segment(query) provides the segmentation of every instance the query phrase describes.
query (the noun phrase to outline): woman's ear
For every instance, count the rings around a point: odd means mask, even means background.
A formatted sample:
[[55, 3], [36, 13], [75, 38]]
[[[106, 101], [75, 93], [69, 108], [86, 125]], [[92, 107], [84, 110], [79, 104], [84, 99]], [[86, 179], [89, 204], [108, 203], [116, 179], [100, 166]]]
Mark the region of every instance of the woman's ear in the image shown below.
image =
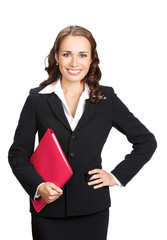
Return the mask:
[[56, 54], [55, 52], [55, 59], [57, 63], [59, 63], [58, 56], [57, 52]]

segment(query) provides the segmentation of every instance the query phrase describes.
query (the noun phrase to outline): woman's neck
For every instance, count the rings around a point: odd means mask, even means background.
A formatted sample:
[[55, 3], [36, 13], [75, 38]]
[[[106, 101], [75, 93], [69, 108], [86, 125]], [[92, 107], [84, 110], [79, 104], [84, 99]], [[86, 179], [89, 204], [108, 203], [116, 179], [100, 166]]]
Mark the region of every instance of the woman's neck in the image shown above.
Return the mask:
[[61, 86], [63, 90], [64, 94], [65, 95], [72, 96], [70, 97], [80, 96], [84, 90], [84, 86], [83, 82], [79, 81], [73, 82], [67, 81], [63, 79], [61, 81]]

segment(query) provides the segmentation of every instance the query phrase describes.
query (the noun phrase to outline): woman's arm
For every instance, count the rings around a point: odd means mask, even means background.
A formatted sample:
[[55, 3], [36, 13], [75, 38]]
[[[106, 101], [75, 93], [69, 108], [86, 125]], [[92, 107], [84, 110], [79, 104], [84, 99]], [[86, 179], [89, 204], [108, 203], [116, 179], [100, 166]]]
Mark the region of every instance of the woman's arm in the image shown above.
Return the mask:
[[112, 89], [112, 103], [113, 109], [112, 113], [113, 115], [113, 126], [122, 133], [125, 134], [129, 142], [133, 144], [133, 149], [130, 153], [126, 155], [124, 160], [119, 163], [116, 167], [111, 173], [125, 186], [137, 173], [143, 166], [146, 162], [147, 163], [152, 156], [157, 146], [157, 143], [155, 138], [153, 134], [134, 116], [125, 105], [117, 96]]
[[35, 111], [32, 98], [34, 97], [32, 95], [30, 91], [30, 95], [27, 98], [22, 110], [18, 124], [18, 125], [15, 132], [14, 141], [11, 147], [10, 148], [8, 156], [10, 166], [11, 166], [13, 172], [23, 187], [30, 196], [33, 199], [37, 188], [40, 183], [44, 182], [42, 178], [38, 175], [33, 166], [29, 161], [30, 157], [34, 150], [35, 135], [37, 131], [37, 129]]

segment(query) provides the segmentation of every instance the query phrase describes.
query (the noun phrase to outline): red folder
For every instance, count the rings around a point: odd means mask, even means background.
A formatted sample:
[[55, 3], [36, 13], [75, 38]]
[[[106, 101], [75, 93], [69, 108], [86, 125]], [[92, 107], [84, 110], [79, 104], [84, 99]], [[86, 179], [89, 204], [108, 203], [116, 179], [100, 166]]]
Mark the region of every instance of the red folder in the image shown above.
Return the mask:
[[[73, 174], [73, 172], [67, 160], [57, 139], [54, 133], [51, 129], [48, 129], [41, 140], [39, 144], [32, 155], [30, 159], [30, 161], [33, 165], [35, 169], [45, 182], [51, 182], [53, 183], [60, 188], [68, 181]], [[37, 212], [40, 212], [45, 205], [47, 204], [41, 196], [34, 201], [32, 198], [31, 200], [34, 207]]]

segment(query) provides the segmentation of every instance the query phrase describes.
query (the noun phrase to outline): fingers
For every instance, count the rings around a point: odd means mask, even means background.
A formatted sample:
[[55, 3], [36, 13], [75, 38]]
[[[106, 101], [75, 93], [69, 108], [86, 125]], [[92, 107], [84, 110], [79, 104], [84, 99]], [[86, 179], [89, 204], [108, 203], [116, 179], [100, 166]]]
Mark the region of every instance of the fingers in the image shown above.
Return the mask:
[[103, 177], [103, 175], [99, 173], [100, 174], [95, 174], [92, 176], [91, 177], [89, 180], [91, 180], [101, 178]]
[[104, 183], [100, 183], [102, 184], [99, 184], [93, 187], [95, 189], [101, 188], [105, 186]]
[[88, 173], [88, 174], [92, 174], [99, 173], [103, 172], [105, 170], [99, 169], [92, 169], [94, 170], [90, 170]]
[[63, 194], [63, 190], [56, 186], [54, 183], [47, 182], [43, 184], [39, 187], [39, 192], [42, 198], [48, 203], [50, 203], [56, 200]]
[[[106, 186], [115, 186], [116, 184], [116, 183], [112, 175], [104, 170], [100, 169], [94, 169], [88, 172], [90, 174], [94, 174], [89, 180], [88, 185], [90, 186], [92, 185], [94, 189], [96, 189]], [[93, 186], [94, 185], [96, 186]]]
[[61, 189], [53, 183], [49, 183], [49, 186], [54, 190], [59, 193], [62, 193], [64, 191]]
[[[88, 183], [89, 186], [97, 184], [99, 184], [93, 187], [95, 189], [101, 187], [105, 186], [104, 185], [102, 178], [102, 177], [99, 176], [101, 175], [94, 175], [90, 178], [91, 182], [90, 180]], [[92, 180], [94, 179], [95, 179], [97, 180]]]

